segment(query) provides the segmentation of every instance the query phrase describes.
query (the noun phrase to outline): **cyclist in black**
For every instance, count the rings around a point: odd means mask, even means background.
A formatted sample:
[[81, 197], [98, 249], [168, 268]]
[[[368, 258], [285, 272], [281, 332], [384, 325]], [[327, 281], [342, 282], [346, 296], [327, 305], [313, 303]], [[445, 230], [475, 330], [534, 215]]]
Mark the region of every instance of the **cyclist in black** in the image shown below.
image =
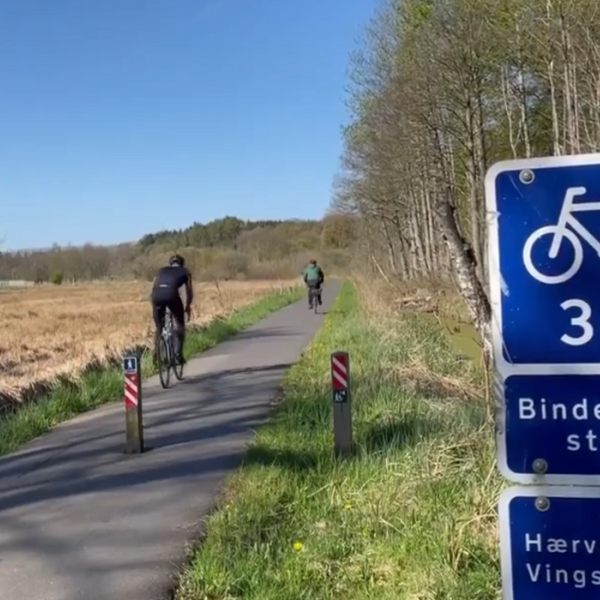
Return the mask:
[[[193, 300], [193, 290], [190, 271], [185, 267], [185, 259], [178, 254], [174, 254], [169, 260], [169, 265], [160, 269], [154, 279], [151, 295], [151, 299], [153, 311], [153, 317], [156, 329], [155, 335], [154, 356], [155, 363], [157, 359], [158, 344], [164, 324], [166, 308], [169, 308], [174, 319], [175, 331], [179, 340], [179, 349], [177, 360], [182, 365], [184, 361], [182, 352], [185, 338], [185, 325], [184, 314], [187, 314], [189, 321], [191, 305]], [[186, 301], [185, 310], [178, 291], [184, 284], [186, 288]]]

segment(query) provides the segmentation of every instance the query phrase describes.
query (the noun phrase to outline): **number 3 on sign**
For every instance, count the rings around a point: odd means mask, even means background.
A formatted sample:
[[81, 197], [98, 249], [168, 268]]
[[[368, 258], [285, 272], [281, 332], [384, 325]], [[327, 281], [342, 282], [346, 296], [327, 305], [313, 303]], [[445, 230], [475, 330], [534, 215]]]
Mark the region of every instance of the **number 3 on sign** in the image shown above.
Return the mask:
[[578, 299], [571, 299], [565, 301], [560, 305], [563, 310], [568, 310], [572, 308], [580, 309], [581, 313], [579, 316], [571, 318], [571, 325], [579, 327], [583, 330], [579, 337], [575, 337], [565, 334], [561, 337], [561, 341], [572, 346], [580, 346], [586, 344], [593, 338], [594, 330], [589, 320], [592, 313], [590, 305], [585, 301]]

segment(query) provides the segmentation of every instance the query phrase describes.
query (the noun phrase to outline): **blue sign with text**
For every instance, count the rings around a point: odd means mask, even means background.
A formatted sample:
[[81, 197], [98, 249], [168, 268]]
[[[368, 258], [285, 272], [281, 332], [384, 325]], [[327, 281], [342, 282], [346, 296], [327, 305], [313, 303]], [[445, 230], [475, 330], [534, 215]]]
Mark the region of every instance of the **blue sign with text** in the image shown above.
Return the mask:
[[500, 499], [500, 534], [504, 600], [600, 600], [600, 488], [565, 488], [550, 486], [534, 488], [509, 488]]
[[489, 170], [486, 182], [489, 212], [496, 215], [494, 230], [490, 236], [490, 278], [493, 302], [499, 310], [501, 341], [496, 340], [497, 353], [511, 365], [581, 364], [600, 363], [600, 336], [594, 334], [600, 326], [600, 154], [500, 162]]
[[600, 475], [600, 375], [512, 375], [505, 380], [505, 416], [503, 442], [504, 446], [500, 448], [499, 463], [500, 470], [509, 479], [515, 474], [534, 473], [534, 461], [544, 460], [547, 466], [544, 471], [544, 475]]

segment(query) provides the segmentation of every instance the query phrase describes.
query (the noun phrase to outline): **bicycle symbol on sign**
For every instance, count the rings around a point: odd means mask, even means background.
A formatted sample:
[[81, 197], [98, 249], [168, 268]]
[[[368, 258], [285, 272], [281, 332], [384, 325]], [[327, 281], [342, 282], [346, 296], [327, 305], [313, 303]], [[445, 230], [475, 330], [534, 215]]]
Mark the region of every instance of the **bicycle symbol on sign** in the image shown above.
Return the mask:
[[[574, 187], [567, 189], [557, 224], [542, 227], [534, 231], [527, 239], [523, 249], [523, 259], [525, 267], [529, 274], [541, 283], [548, 284], [564, 283], [573, 277], [579, 270], [583, 261], [583, 245], [576, 233], [593, 248], [600, 258], [600, 243], [575, 217], [573, 213], [588, 211], [600, 211], [600, 202], [574, 204], [574, 198], [586, 193], [586, 187]], [[546, 234], [554, 235], [549, 251], [549, 259], [555, 259], [558, 255], [564, 238], [573, 246], [574, 254], [573, 264], [563, 273], [556, 275], [546, 275], [540, 272], [534, 265], [532, 259], [532, 252], [534, 244]]]

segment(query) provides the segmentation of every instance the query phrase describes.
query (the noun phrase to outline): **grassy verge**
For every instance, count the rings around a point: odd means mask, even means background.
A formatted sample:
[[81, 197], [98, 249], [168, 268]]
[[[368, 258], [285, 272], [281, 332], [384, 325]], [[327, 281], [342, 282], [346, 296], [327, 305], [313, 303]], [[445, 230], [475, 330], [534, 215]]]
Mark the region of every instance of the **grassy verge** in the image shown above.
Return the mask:
[[[59, 383], [49, 394], [36, 402], [19, 407], [16, 411], [3, 415], [0, 419], [0, 455], [13, 451], [30, 440], [46, 432], [59, 423], [91, 409], [119, 398], [122, 394], [123, 378], [121, 365], [114, 365], [83, 374], [79, 381]], [[233, 313], [228, 319], [215, 320], [203, 329], [189, 332], [186, 338], [185, 354], [188, 358], [198, 354], [241, 331], [279, 309], [299, 299], [304, 292], [303, 287], [270, 295]], [[155, 373], [151, 359], [147, 352], [142, 358], [142, 371], [145, 378]]]
[[[495, 504], [502, 482], [495, 472], [492, 427], [480, 395], [481, 376], [471, 362], [460, 357], [438, 325], [420, 318], [359, 310], [356, 290], [347, 283], [319, 334], [300, 363], [289, 371], [284, 387], [285, 399], [266, 426], [259, 430], [242, 469], [230, 479], [214, 513], [208, 518], [206, 538], [194, 553], [182, 576], [177, 600], [377, 599], [382, 600], [496, 600], [499, 592]], [[343, 462], [332, 457], [331, 405], [328, 354], [339, 349], [350, 351], [356, 456]]]

